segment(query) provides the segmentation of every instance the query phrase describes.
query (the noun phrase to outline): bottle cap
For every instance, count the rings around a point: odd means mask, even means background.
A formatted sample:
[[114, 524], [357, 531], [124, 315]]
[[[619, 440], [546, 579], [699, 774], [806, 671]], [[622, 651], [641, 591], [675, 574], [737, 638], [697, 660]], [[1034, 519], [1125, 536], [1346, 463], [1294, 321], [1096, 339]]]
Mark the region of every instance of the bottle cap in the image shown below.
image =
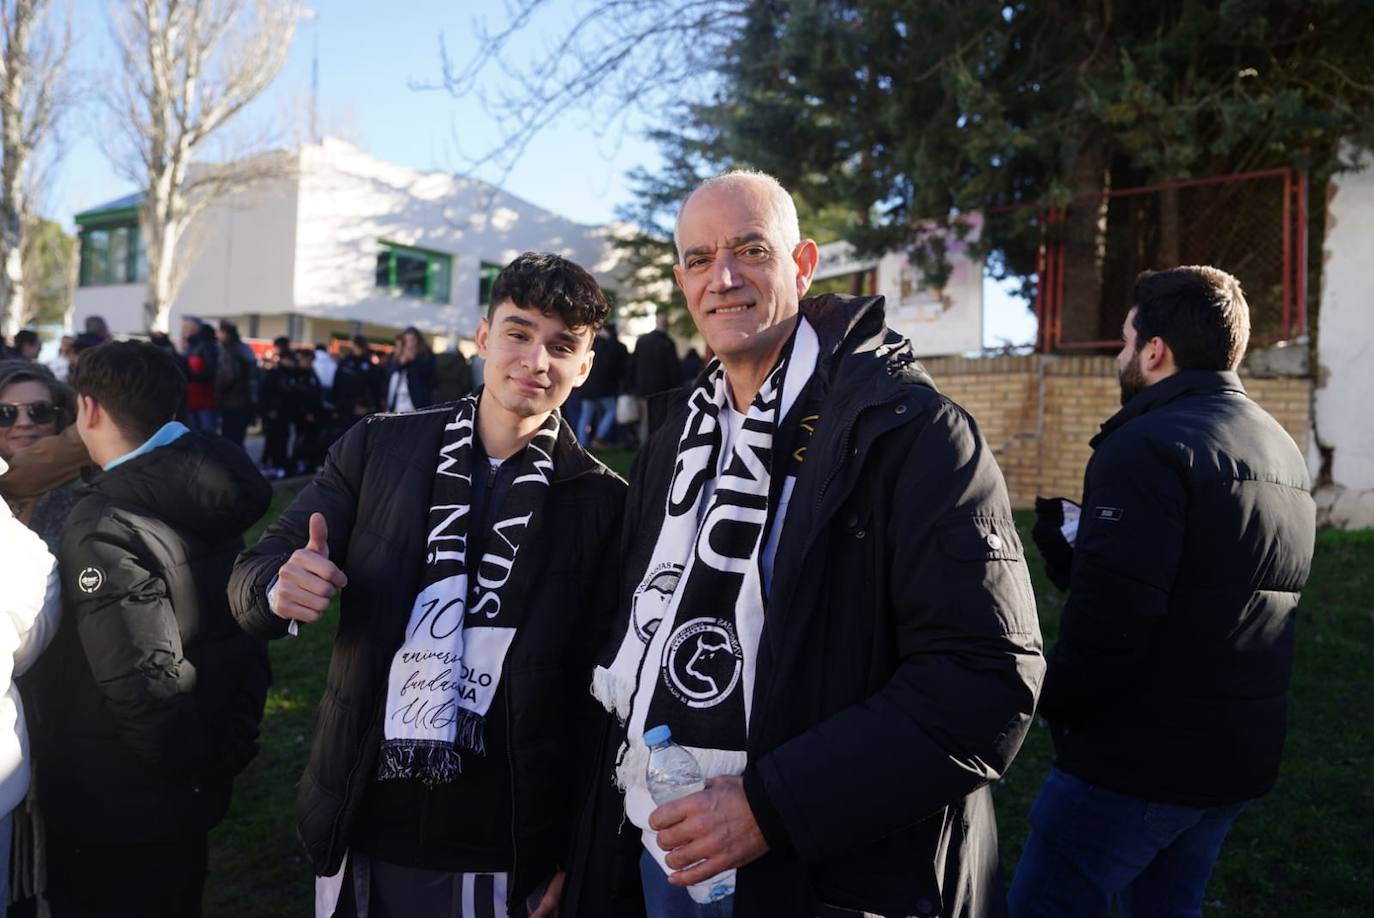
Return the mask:
[[672, 733], [668, 725], [659, 725], [646, 731], [644, 735], [644, 741], [647, 746], [651, 747], [659, 745], [671, 740]]

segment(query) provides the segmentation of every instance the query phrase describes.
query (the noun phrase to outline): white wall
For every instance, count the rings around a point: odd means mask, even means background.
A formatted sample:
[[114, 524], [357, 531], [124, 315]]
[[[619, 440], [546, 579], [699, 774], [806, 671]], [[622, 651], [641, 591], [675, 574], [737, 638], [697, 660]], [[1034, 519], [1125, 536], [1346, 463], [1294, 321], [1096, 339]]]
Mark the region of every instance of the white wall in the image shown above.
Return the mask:
[[983, 324], [983, 264], [969, 253], [969, 246], [976, 241], [982, 225], [981, 214], [972, 214], [964, 218], [971, 224], [967, 239], [949, 238], [947, 255], [952, 269], [950, 279], [942, 290], [926, 286], [921, 268], [911, 264], [906, 252], [890, 252], [879, 258], [857, 259], [850, 245], [843, 241], [828, 243], [822, 247], [816, 279], [840, 276], [862, 270], [876, 269], [876, 292], [885, 298], [885, 318], [890, 327], [910, 340], [917, 356], [939, 356], [979, 350], [982, 346]]
[[[504, 264], [525, 250], [554, 251], [583, 265], [607, 285], [615, 286], [602, 228], [580, 225], [482, 183], [442, 173], [422, 173], [375, 159], [340, 141], [326, 139], [322, 144], [303, 147], [295, 271], [295, 306], [299, 312], [322, 317], [355, 319], [399, 327], [413, 324], [427, 331], [472, 335], [478, 322], [479, 270], [482, 261]], [[391, 295], [375, 288], [375, 260], [381, 239], [450, 254], [454, 260], [448, 305]]]
[[1374, 391], [1374, 286], [1369, 269], [1374, 260], [1374, 165], [1366, 157], [1366, 170], [1334, 176], [1329, 194], [1324, 249], [1324, 264], [1317, 332], [1317, 387], [1315, 395], [1315, 424], [1318, 443], [1331, 450], [1331, 474], [1335, 484], [1354, 490], [1374, 490], [1374, 414], [1369, 407], [1370, 393]]
[[171, 328], [177, 331], [181, 315], [221, 317], [256, 313], [269, 315], [289, 312], [293, 307], [297, 184], [295, 179], [281, 179], [223, 200], [206, 209], [187, 231], [180, 258], [192, 260], [173, 307]]
[[146, 286], [140, 283], [78, 287], [74, 293], [72, 315], [73, 329], [78, 332], [83, 331], [85, 318], [94, 315], [102, 316], [113, 334], [141, 333], [146, 329], [147, 323], [144, 316], [143, 305], [146, 300]]
[[[608, 243], [610, 229], [578, 224], [480, 182], [442, 173], [422, 173], [378, 160], [341, 141], [327, 139], [321, 144], [306, 144], [295, 154], [297, 175], [220, 202], [207, 209], [191, 227], [182, 257], [193, 259], [172, 310], [173, 335], [183, 314], [211, 317], [297, 314], [341, 322], [357, 321], [394, 328], [415, 325], [426, 331], [471, 337], [479, 321], [479, 275], [481, 261], [504, 264], [525, 250], [558, 252], [586, 268], [606, 287], [619, 288], [617, 257]], [[395, 296], [375, 288], [376, 259], [381, 239], [451, 254], [453, 261], [448, 304]], [[87, 314], [103, 314], [116, 334], [143, 331], [143, 285], [78, 288], [73, 315], [78, 326]]]

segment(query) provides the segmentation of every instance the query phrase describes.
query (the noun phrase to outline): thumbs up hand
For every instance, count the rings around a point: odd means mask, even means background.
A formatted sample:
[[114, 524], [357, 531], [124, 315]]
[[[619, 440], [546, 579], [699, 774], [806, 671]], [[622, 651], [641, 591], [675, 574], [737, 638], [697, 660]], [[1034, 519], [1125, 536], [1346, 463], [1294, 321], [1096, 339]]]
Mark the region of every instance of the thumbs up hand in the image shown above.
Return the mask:
[[281, 618], [309, 623], [317, 621], [328, 606], [333, 596], [347, 584], [347, 576], [329, 560], [328, 533], [326, 518], [319, 512], [312, 514], [309, 520], [309, 536], [305, 547], [296, 550], [279, 570], [271, 601], [273, 611]]

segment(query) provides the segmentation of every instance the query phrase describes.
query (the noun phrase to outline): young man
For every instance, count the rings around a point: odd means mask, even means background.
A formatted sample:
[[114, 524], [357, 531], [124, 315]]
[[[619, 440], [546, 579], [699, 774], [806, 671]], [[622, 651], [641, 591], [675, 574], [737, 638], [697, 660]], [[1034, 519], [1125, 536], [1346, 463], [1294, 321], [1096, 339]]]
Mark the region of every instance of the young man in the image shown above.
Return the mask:
[[238, 564], [230, 590], [236, 616], [249, 632], [274, 638], [322, 616], [335, 592], [342, 589], [338, 630], [310, 757], [298, 795], [299, 832], [317, 875], [333, 875], [348, 857], [336, 915], [552, 915], [558, 901], [574, 813], [590, 773], [588, 745], [599, 716], [585, 688], [597, 645], [607, 636], [614, 613], [614, 574], [625, 483], [583, 451], [556, 409], [591, 368], [591, 339], [609, 311], [598, 285], [582, 268], [556, 255], [525, 253], [500, 272], [475, 341], [488, 364], [484, 389], [455, 403], [398, 414], [370, 415], [333, 446], [321, 473]]
[[1094, 436], [1074, 546], [1047, 546], [1046, 556], [1069, 556], [1068, 594], [1039, 709], [1055, 737], [1056, 762], [1031, 811], [1031, 830], [1010, 892], [1013, 915], [1106, 916], [1114, 899], [1126, 915], [1199, 915], [1208, 879], [1230, 825], [1247, 802], [1269, 792], [1277, 778], [1286, 725], [1286, 700], [1294, 646], [1295, 612], [1312, 560], [1316, 516], [1305, 460], [1292, 438], [1246, 394], [1236, 372], [1249, 338], [1249, 309], [1236, 278], [1212, 267], [1185, 267], [1141, 276], [1124, 327], [1119, 363], [1123, 408]]
[[[592, 918], [636, 914], [646, 907], [651, 917], [815, 918], [837, 914], [988, 916], [1003, 902], [989, 783], [1006, 771], [1029, 725], [1043, 664], [1033, 597], [1000, 470], [968, 414], [935, 391], [904, 339], [884, 326], [882, 297], [801, 299], [817, 267], [817, 244], [800, 236], [793, 200], [775, 179], [735, 172], [706, 182], [687, 199], [678, 218], [676, 275], [694, 320], [717, 358], [693, 385], [673, 394], [663, 426], [637, 456], [627, 507], [619, 648], [592, 688], [625, 727], [607, 748], [598, 791], [604, 803], [588, 814], [563, 913]], [[644, 731], [662, 723], [695, 755], [708, 781], [703, 791], [658, 807], [646, 787]]]
[[41, 773], [38, 794], [48, 833], [48, 896], [54, 916], [186, 917], [198, 915], [206, 867], [206, 835], [228, 809], [232, 779], [252, 759], [270, 677], [265, 645], [240, 631], [230, 614], [225, 591], [245, 531], [269, 507], [270, 489], [240, 449], [213, 436], [193, 434], [173, 419], [187, 386], [175, 357], [148, 344], [113, 341], [85, 352], [75, 388], [79, 404], [76, 426], [92, 460], [103, 468], [68, 515], [60, 558], [64, 617], [54, 643], [35, 669], [33, 734]]

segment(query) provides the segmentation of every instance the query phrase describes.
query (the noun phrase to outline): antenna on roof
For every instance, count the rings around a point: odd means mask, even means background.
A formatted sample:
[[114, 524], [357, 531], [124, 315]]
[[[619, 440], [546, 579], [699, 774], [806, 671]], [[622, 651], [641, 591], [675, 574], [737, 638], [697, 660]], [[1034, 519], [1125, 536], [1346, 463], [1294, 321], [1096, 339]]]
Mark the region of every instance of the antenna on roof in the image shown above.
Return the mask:
[[319, 81], [319, 35], [318, 18], [316, 15], [316, 26], [314, 30], [314, 37], [312, 61], [310, 114], [310, 132], [313, 142], [318, 144], [322, 142], [319, 132], [318, 125]]

